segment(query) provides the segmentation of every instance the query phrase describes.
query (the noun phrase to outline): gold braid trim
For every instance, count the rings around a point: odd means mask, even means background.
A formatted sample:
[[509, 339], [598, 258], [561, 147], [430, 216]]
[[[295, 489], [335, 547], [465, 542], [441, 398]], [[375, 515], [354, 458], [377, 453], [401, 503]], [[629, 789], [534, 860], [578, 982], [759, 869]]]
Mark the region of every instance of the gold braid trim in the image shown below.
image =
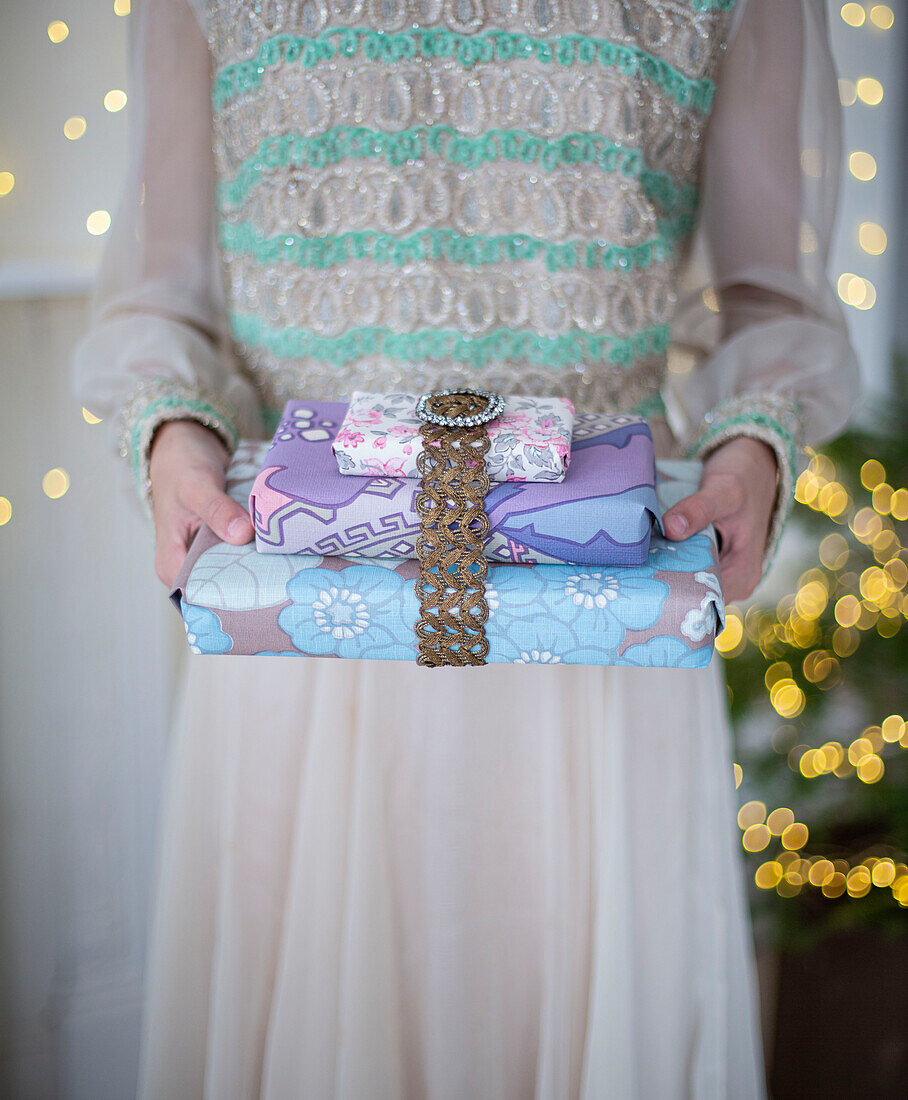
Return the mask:
[[[414, 585], [420, 604], [420, 617], [414, 628], [420, 643], [417, 663], [425, 667], [485, 665], [489, 647], [484, 628], [489, 613], [484, 591], [488, 567], [483, 551], [490, 527], [484, 504], [490, 484], [484, 461], [490, 444], [485, 424], [455, 427], [424, 423], [420, 430], [423, 446], [416, 463], [422, 481], [414, 503], [422, 525], [416, 544], [420, 575]], [[483, 408], [484, 399], [465, 393], [433, 395], [430, 410], [445, 417], [470, 416]]]

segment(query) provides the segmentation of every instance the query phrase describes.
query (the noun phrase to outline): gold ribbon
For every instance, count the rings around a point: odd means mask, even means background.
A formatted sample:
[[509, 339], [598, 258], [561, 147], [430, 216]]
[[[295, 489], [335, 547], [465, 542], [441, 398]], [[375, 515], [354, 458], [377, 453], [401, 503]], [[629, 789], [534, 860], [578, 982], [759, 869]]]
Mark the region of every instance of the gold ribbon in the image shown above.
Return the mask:
[[421, 615], [414, 628], [419, 640], [418, 664], [426, 667], [484, 665], [489, 649], [484, 627], [488, 617], [485, 589], [488, 567], [483, 551], [490, 526], [484, 503], [490, 484], [484, 460], [489, 447], [486, 423], [501, 411], [503, 403], [500, 396], [479, 391], [444, 391], [421, 398], [420, 411], [445, 423], [424, 422], [421, 427], [422, 449], [416, 460], [421, 481], [414, 505], [422, 523], [416, 545], [420, 574], [415, 584]]

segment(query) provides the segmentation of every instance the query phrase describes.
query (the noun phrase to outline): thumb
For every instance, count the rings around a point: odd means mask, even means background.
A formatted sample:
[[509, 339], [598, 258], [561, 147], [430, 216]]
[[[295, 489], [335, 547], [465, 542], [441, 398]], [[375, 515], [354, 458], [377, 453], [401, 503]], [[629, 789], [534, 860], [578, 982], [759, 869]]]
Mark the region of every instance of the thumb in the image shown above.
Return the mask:
[[251, 520], [245, 509], [228, 495], [212, 481], [204, 480], [196, 483], [195, 499], [186, 501], [190, 508], [221, 540], [236, 545], [242, 545], [252, 540], [254, 534]]
[[718, 503], [709, 492], [701, 490], [685, 498], [666, 512], [663, 517], [663, 526], [667, 537], [672, 540], [681, 540], [703, 529], [717, 518], [720, 510]]

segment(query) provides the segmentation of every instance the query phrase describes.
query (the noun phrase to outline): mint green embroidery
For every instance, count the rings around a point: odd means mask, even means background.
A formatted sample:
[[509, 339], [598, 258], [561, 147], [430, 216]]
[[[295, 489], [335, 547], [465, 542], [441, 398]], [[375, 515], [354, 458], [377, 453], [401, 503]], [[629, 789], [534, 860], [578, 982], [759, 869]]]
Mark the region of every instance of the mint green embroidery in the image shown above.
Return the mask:
[[725, 12], [729, 11], [735, 7], [737, 0], [684, 0], [688, 3], [698, 12], [707, 12], [712, 10], [716, 10]]
[[518, 161], [551, 170], [563, 165], [595, 164], [605, 172], [619, 171], [627, 177], [639, 179], [643, 192], [667, 212], [678, 210], [694, 213], [699, 195], [695, 186], [677, 184], [668, 174], [647, 168], [641, 149], [627, 148], [599, 134], [569, 134], [557, 139], [540, 138], [520, 130], [491, 130], [477, 136], [464, 135], [449, 125], [421, 126], [395, 133], [360, 127], [337, 126], [313, 138], [293, 133], [267, 137], [256, 152], [242, 162], [235, 178], [218, 184], [218, 202], [223, 207], [240, 205], [267, 169], [289, 166], [319, 168], [350, 158], [383, 158], [394, 167], [432, 154], [472, 170], [487, 162]]
[[[149, 419], [156, 418], [161, 410], [175, 410], [209, 424], [215, 424], [222, 428], [231, 440], [231, 449], [235, 448], [238, 442], [238, 435], [233, 425], [226, 421], [221, 413], [212, 406], [202, 401], [186, 398], [177, 393], [152, 400], [136, 418], [130, 434], [130, 455], [132, 470], [137, 483], [141, 483], [142, 478], [141, 467], [143, 456], [140, 450], [140, 441], [144, 426]], [[176, 419], [169, 417], [165, 419]]]
[[[217, 74], [211, 91], [214, 110], [220, 111], [237, 95], [259, 88], [264, 71], [286, 63], [297, 63], [307, 70], [340, 57], [350, 58], [360, 54], [369, 60], [391, 64], [416, 58], [451, 60], [467, 69], [478, 63], [505, 62], [528, 59], [567, 67], [575, 64], [617, 67], [625, 76], [642, 78], [657, 85], [680, 105], [706, 115], [711, 110], [715, 84], [709, 79], [692, 79], [671, 64], [637, 46], [579, 34], [569, 34], [547, 38], [499, 30], [488, 30], [474, 34], [461, 34], [442, 28], [417, 28], [391, 33], [360, 27], [329, 27], [313, 37], [279, 33], [261, 43], [255, 58], [223, 67]], [[693, 0], [697, 6], [710, 0]], [[711, 0], [722, 4], [730, 0]]]
[[549, 271], [583, 267], [589, 269], [641, 269], [673, 258], [675, 241], [687, 235], [693, 228], [693, 216], [683, 216], [662, 222], [660, 235], [632, 246], [619, 246], [598, 241], [576, 240], [559, 243], [521, 234], [463, 236], [454, 230], [427, 228], [399, 238], [373, 229], [312, 238], [291, 234], [265, 238], [249, 221], [235, 224], [224, 221], [220, 226], [220, 242], [223, 250], [250, 256], [263, 265], [286, 261], [302, 268], [325, 269], [357, 259], [368, 259], [397, 266], [440, 259], [472, 266], [530, 261], [542, 256]]
[[627, 337], [577, 332], [548, 338], [532, 331], [520, 331], [503, 328], [479, 337], [469, 337], [456, 330], [422, 330], [400, 333], [381, 327], [358, 327], [338, 337], [323, 337], [309, 331], [293, 327], [271, 328], [255, 316], [230, 311], [232, 335], [239, 341], [264, 348], [279, 358], [311, 358], [340, 365], [367, 355], [379, 355], [405, 362], [447, 359], [481, 368], [492, 362], [519, 359], [550, 367], [563, 367], [591, 360], [602, 360], [627, 368], [640, 356], [666, 351], [670, 336], [670, 326], [666, 324], [654, 326]]
[[[770, 529], [770, 536], [775, 532], [774, 541], [764, 560], [763, 573], [768, 571], [776, 557], [783, 533], [793, 508], [798, 446], [795, 434], [776, 418], [766, 413], [755, 411], [724, 417], [714, 423], [688, 450], [689, 458], [701, 454], [716, 440], [723, 441], [736, 435], [751, 435], [771, 445], [776, 452], [781, 475], [780, 480], [780, 497]], [[781, 486], [786, 486], [785, 495], [781, 495]]]
[[773, 418], [763, 413], [753, 412], [725, 419], [713, 424], [688, 450], [688, 457], [694, 457], [696, 453], [701, 451], [721, 433], [727, 432], [730, 427], [741, 426], [754, 426], [762, 428], [770, 432], [784, 444], [789, 470], [796, 470], [796, 456], [797, 450], [794, 437], [790, 431]]

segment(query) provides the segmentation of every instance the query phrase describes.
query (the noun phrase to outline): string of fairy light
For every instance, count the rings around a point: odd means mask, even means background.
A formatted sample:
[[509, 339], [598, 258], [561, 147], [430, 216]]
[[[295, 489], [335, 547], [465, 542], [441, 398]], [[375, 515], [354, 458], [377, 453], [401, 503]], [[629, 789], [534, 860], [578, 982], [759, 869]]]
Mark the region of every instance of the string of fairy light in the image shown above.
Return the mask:
[[[55, 466], [44, 474], [42, 480], [42, 490], [49, 500], [58, 500], [65, 496], [70, 487], [70, 477], [66, 470]], [[81, 140], [88, 132], [88, 123], [84, 115], [71, 115], [63, 121], [61, 129], [64, 139], [73, 142]], [[111, 224], [111, 215], [106, 209], [97, 209], [86, 214], [85, 229], [92, 236], [100, 236], [107, 232]], [[61, 47], [70, 40], [71, 27], [63, 20], [54, 19], [46, 25], [46, 39], [52, 47]], [[102, 102], [104, 110], [109, 114], [118, 114], [127, 106], [127, 95], [124, 90], [115, 88], [104, 93]], [[17, 185], [16, 176], [11, 166], [1, 165], [0, 170], [0, 200], [12, 194]], [[13, 504], [8, 497], [0, 495], [0, 528], [13, 519]], [[129, 16], [131, 9], [131, 0], [114, 0], [112, 7], [114, 15], [121, 17]], [[91, 425], [98, 424], [102, 420], [83, 407], [82, 415], [85, 422]]]
[[[717, 650], [728, 660], [740, 655], [749, 644], [757, 647], [768, 662], [764, 682], [772, 708], [782, 719], [796, 719], [805, 708], [806, 694], [795, 678], [797, 674], [824, 692], [836, 687], [844, 677], [842, 665], [859, 653], [862, 636], [872, 629], [885, 639], [895, 636], [908, 618], [908, 567], [896, 524], [908, 520], [908, 488], [888, 485], [885, 469], [877, 459], [866, 460], [861, 469], [861, 486], [871, 494], [869, 506], [854, 500], [837, 478], [835, 466], [827, 456], [813, 452], [807, 468], [797, 479], [796, 501], [849, 529], [855, 538], [870, 549], [877, 563], [858, 574], [846, 569], [852, 552], [842, 533], [832, 532], [818, 546], [819, 565], [801, 573], [795, 592], [783, 596], [773, 612], [752, 606], [742, 615], [738, 608], [730, 607], [725, 630], [717, 637]], [[737, 817], [745, 850], [759, 854], [777, 839], [782, 850], [755, 869], [755, 884], [790, 898], [807, 886], [819, 888], [826, 897], [864, 897], [873, 886], [890, 889], [897, 903], [908, 908], [908, 865], [894, 854], [875, 852], [855, 861], [804, 855], [810, 832], [786, 806], [769, 811], [763, 802], [753, 799], [742, 806]], [[848, 745], [833, 740], [815, 748], [799, 743], [786, 752], [789, 767], [809, 780], [829, 775], [841, 780], [853, 777], [868, 785], [878, 782], [885, 772], [885, 755], [908, 748], [908, 727], [902, 715], [890, 714], [860, 730]], [[823, 635], [816, 621], [832, 602], [836, 625], [829, 648], [822, 647]], [[773, 660], [779, 643], [805, 651], [799, 674], [788, 661]], [[736, 788], [743, 782], [743, 768], [734, 764]]]
[[[889, 485], [884, 467], [876, 458], [865, 461], [861, 469], [861, 485], [870, 495], [869, 503], [857, 503], [838, 479], [834, 462], [826, 455], [811, 451], [809, 463], [796, 482], [796, 501], [849, 530], [857, 541], [870, 548], [876, 563], [857, 574], [847, 570], [851, 548], [841, 532], [830, 532], [818, 546], [819, 565], [803, 572], [794, 592], [782, 597], [773, 613], [753, 606], [744, 614], [730, 607], [725, 628], [716, 641], [717, 650], [728, 660], [740, 655], [749, 644], [757, 647], [768, 662], [764, 682], [771, 706], [782, 719], [794, 719], [803, 712], [807, 700], [796, 676], [826, 692], [843, 680], [843, 665], [858, 653], [864, 633], [874, 629], [883, 639], [896, 636], [908, 615], [908, 567], [896, 524], [908, 520], [908, 487]], [[908, 865], [898, 852], [875, 851], [851, 860], [805, 853], [810, 831], [787, 806], [770, 810], [761, 800], [747, 801], [737, 816], [745, 851], [759, 854], [777, 842], [779, 851], [756, 868], [753, 879], [758, 887], [789, 898], [812, 886], [829, 898], [866, 896], [873, 887], [889, 889], [900, 906], [908, 908]], [[832, 740], [816, 748], [800, 744], [785, 750], [789, 767], [810, 781], [827, 775], [842, 780], [853, 776], [866, 785], [878, 782], [885, 772], [885, 754], [908, 748], [908, 727], [902, 715], [891, 714], [857, 732], [848, 745]], [[854, 30], [889, 31], [894, 23], [894, 13], [887, 5], [846, 3], [840, 8], [841, 19]], [[840, 100], [846, 109], [858, 104], [874, 109], [884, 100], [883, 84], [872, 76], [839, 79]], [[844, 303], [861, 311], [873, 308], [877, 298], [875, 282], [865, 276], [843, 271], [836, 284]], [[880, 257], [887, 248], [887, 233], [877, 222], [863, 221], [857, 225], [856, 240], [865, 257]], [[859, 182], [869, 182], [877, 175], [877, 159], [867, 150], [852, 150], [846, 159], [851, 176]], [[788, 661], [773, 659], [778, 642], [805, 651], [798, 673]], [[833, 600], [835, 628], [827, 648], [817, 621]], [[802, 151], [802, 171], [814, 173], [810, 150]], [[802, 250], [811, 251], [810, 234], [802, 227]], [[733, 765], [737, 789], [744, 779], [741, 764]]]

